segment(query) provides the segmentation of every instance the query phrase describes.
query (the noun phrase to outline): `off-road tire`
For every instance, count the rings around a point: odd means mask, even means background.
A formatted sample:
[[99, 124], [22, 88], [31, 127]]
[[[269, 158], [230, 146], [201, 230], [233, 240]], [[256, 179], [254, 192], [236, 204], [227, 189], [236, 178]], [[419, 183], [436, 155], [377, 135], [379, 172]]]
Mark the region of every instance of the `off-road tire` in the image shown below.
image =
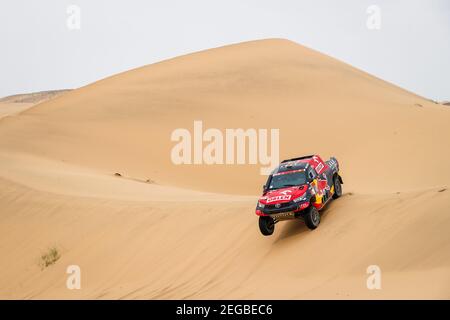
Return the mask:
[[316, 229], [320, 223], [320, 215], [317, 209], [311, 204], [310, 208], [307, 209], [307, 211], [304, 216], [304, 220], [307, 227], [312, 230]]
[[269, 236], [273, 234], [274, 230], [275, 224], [272, 218], [267, 216], [260, 216], [259, 219], [259, 226], [261, 233], [265, 236]]
[[342, 194], [342, 186], [340, 180], [338, 176], [335, 176], [334, 179], [333, 183], [334, 185], [334, 190], [333, 199], [335, 199], [339, 198]]

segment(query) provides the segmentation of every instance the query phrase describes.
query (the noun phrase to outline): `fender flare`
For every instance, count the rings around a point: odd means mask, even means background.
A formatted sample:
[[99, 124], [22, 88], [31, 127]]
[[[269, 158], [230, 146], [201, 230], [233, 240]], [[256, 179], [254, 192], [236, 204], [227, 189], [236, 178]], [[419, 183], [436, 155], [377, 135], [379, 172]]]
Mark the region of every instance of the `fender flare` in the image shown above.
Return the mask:
[[333, 180], [334, 179], [338, 178], [340, 183], [343, 184], [344, 184], [342, 177], [336, 172], [333, 176]]

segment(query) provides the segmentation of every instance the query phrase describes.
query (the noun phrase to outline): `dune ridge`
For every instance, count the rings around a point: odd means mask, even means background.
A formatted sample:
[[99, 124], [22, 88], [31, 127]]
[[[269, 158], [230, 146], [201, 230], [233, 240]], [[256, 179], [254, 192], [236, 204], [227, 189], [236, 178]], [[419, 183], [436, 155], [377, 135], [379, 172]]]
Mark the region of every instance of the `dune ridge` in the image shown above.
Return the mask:
[[9, 116], [13, 116], [18, 114], [38, 104], [55, 98], [71, 90], [69, 88], [64, 90], [54, 90], [12, 95], [0, 98], [0, 119]]
[[30, 93], [18, 94], [7, 96], [0, 99], [0, 103], [32, 103], [37, 104], [57, 97], [67, 92], [71, 91], [71, 89], [63, 89], [59, 90], [53, 90], [34, 92]]

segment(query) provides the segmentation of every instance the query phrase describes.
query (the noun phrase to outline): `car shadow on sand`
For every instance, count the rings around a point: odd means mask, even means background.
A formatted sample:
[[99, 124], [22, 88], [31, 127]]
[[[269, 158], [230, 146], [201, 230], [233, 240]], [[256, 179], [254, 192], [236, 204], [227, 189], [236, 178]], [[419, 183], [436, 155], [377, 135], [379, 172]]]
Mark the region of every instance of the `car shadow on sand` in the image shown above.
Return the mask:
[[302, 219], [289, 220], [280, 222], [276, 224], [275, 233], [277, 232], [277, 229], [279, 229], [279, 234], [275, 242], [276, 243], [284, 240], [294, 236], [298, 236], [305, 233], [311, 232], [315, 232], [319, 231], [321, 226], [326, 220], [327, 215], [333, 210], [333, 200], [331, 203], [327, 204], [324, 209], [320, 210], [321, 221], [319, 226], [315, 230], [311, 230], [307, 227]]

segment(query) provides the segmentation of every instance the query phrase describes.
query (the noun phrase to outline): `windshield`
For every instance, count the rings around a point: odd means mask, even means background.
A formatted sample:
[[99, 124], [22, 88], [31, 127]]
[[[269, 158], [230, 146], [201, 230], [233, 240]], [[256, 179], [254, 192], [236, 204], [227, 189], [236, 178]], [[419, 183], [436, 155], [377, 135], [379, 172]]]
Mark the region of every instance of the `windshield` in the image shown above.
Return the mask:
[[298, 171], [285, 173], [274, 175], [272, 177], [270, 181], [269, 188], [269, 190], [274, 189], [278, 189], [286, 187], [296, 186], [306, 184], [306, 175], [304, 171], [302, 170], [303, 171]]

